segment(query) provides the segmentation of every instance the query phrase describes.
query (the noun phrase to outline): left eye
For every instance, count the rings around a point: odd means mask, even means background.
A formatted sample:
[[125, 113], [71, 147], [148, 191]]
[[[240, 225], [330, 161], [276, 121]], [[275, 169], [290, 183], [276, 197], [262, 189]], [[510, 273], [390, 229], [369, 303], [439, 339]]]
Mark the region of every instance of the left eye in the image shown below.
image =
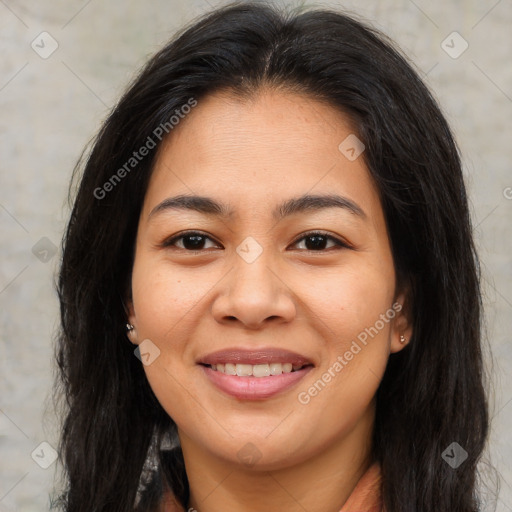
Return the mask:
[[[314, 251], [322, 251], [328, 248], [339, 247], [349, 248], [348, 244], [324, 232], [311, 232], [296, 240], [293, 245], [298, 245], [303, 242], [305, 250]], [[189, 251], [200, 251], [206, 248], [205, 245], [206, 240], [213, 240], [206, 235], [199, 232], [187, 232], [164, 241], [162, 247], [170, 247], [174, 246]], [[333, 244], [329, 247], [326, 247], [330, 241]], [[181, 241], [181, 245], [176, 244]]]
[[295, 244], [304, 241], [310, 241], [310, 243], [304, 242], [306, 250], [317, 251], [326, 249], [326, 245], [330, 240], [332, 243], [331, 248], [335, 246], [348, 248], [349, 245], [334, 237], [322, 232], [312, 232], [314, 233], [309, 233], [296, 241]]

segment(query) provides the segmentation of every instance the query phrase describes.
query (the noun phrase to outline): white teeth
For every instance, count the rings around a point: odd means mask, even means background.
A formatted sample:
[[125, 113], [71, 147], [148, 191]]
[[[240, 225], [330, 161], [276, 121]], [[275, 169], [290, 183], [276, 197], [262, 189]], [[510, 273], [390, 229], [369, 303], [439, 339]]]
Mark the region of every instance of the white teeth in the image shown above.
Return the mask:
[[212, 369], [228, 375], [264, 377], [278, 375], [285, 373], [289, 373], [293, 370], [296, 371], [302, 368], [302, 365], [294, 365], [291, 363], [281, 363], [259, 364], [255, 365], [247, 364], [238, 364], [227, 363], [223, 364], [211, 365]]
[[273, 375], [280, 375], [282, 372], [282, 364], [280, 363], [271, 363], [270, 366], [270, 374]]
[[225, 373], [229, 375], [236, 375], [236, 367], [235, 365], [230, 363], [226, 363], [225, 366]]
[[265, 377], [270, 375], [270, 366], [267, 364], [260, 364], [258, 365], [253, 365], [252, 370], [252, 375], [256, 377]]
[[236, 364], [236, 374], [239, 376], [252, 376], [253, 372], [253, 366], [249, 364]]

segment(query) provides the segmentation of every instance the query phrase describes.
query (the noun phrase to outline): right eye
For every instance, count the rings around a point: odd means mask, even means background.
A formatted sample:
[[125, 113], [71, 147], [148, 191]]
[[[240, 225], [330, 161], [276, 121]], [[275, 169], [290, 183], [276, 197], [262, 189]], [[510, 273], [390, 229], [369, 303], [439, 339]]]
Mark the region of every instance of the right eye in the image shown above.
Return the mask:
[[[188, 252], [201, 252], [204, 247], [206, 240], [212, 240], [210, 237], [200, 232], [194, 231], [187, 231], [174, 236], [166, 240], [162, 243], [162, 247], [177, 247], [178, 249], [182, 249]], [[181, 247], [175, 243], [182, 240]]]

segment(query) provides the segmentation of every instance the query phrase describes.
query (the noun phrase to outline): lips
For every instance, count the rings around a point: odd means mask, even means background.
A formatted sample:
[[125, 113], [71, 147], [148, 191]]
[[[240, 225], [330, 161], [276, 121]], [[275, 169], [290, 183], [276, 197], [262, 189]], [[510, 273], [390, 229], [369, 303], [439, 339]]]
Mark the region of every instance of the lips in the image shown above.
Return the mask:
[[203, 367], [204, 374], [215, 387], [225, 393], [241, 400], [260, 400], [269, 398], [291, 388], [301, 380], [314, 366], [312, 362], [304, 356], [287, 350], [270, 348], [257, 350], [239, 349], [230, 349], [218, 351], [202, 357], [196, 362]]
[[291, 363], [293, 367], [300, 367], [314, 364], [302, 355], [283, 349], [272, 349], [260, 349], [256, 350], [240, 349], [227, 349], [211, 353], [199, 359], [197, 363], [209, 366], [228, 363], [233, 364], [243, 364], [254, 365], [278, 363], [284, 364]]

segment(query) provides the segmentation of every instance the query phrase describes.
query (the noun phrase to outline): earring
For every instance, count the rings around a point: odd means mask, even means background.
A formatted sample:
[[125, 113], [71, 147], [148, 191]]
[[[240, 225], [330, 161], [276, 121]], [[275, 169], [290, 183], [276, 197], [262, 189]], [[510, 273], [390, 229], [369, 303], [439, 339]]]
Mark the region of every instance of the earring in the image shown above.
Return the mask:
[[135, 328], [132, 324], [128, 323], [126, 324], [127, 336], [127, 337], [132, 344], [135, 344], [136, 342], [136, 333]]
[[405, 335], [400, 335], [400, 343], [403, 344], [407, 341], [406, 340], [404, 336]]

